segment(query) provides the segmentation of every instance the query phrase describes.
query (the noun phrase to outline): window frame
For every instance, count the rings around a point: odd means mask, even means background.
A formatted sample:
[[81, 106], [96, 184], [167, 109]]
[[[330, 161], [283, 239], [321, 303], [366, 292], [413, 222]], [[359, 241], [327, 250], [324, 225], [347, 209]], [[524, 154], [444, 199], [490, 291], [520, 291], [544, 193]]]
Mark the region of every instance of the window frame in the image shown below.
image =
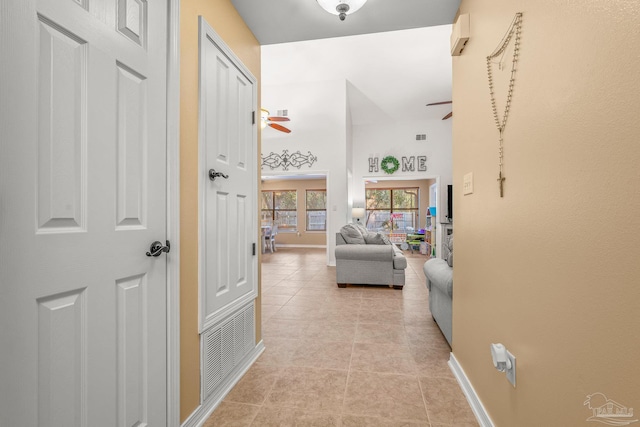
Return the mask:
[[[327, 228], [327, 209], [326, 205], [327, 197], [327, 189], [305, 189], [305, 231], [310, 232], [325, 232], [326, 234]], [[324, 196], [325, 204], [324, 209], [308, 209], [308, 192], [324, 192], [325, 198]], [[324, 211], [325, 213], [324, 229], [309, 229], [309, 219], [308, 212], [322, 212]]]
[[[390, 187], [386, 188], [374, 187], [374, 188], [365, 188], [365, 205], [366, 213], [365, 226], [367, 226], [369, 219], [369, 212], [376, 211], [389, 212], [391, 218], [389, 232], [392, 233], [399, 228], [394, 228], [393, 214], [395, 209], [400, 212], [414, 212], [414, 230], [417, 222], [419, 224], [418, 216], [420, 208], [420, 187]], [[403, 191], [408, 192], [415, 191], [416, 197], [416, 208], [400, 208], [394, 207], [394, 198], [393, 191]], [[371, 209], [367, 207], [369, 199], [368, 194], [369, 191], [389, 191], [389, 207]]]
[[[271, 209], [262, 209], [261, 207], [261, 212], [269, 212], [271, 215], [271, 221], [270, 226], [273, 227], [275, 223], [278, 227], [278, 232], [289, 233], [297, 233], [299, 225], [298, 210], [298, 199], [297, 195], [298, 191], [294, 189], [286, 189], [284, 190], [261, 190], [261, 193], [271, 193]], [[280, 209], [276, 208], [276, 193], [295, 193], [295, 209]], [[295, 212], [296, 223], [294, 227], [289, 227], [278, 224], [276, 224], [276, 212]]]

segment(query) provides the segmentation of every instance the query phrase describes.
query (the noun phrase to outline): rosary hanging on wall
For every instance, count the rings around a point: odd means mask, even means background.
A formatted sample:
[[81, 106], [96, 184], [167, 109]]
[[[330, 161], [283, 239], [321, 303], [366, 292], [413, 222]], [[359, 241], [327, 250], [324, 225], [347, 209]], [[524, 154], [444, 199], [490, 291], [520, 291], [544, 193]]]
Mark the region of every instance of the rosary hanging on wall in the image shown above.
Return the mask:
[[[500, 189], [500, 197], [503, 197], [504, 192], [503, 188], [505, 179], [503, 163], [504, 157], [504, 145], [503, 134], [507, 123], [514, 86], [517, 60], [518, 61], [522, 21], [522, 14], [517, 12], [507, 32], [495, 50], [487, 58], [487, 68], [489, 88], [492, 108], [496, 126], [499, 132], [498, 154], [499, 160], [499, 170], [498, 181]], [[504, 112], [501, 120], [499, 116], [495, 98], [492, 65], [497, 58], [498, 70], [503, 70], [506, 50], [513, 38], [514, 42], [513, 52], [510, 77]]]

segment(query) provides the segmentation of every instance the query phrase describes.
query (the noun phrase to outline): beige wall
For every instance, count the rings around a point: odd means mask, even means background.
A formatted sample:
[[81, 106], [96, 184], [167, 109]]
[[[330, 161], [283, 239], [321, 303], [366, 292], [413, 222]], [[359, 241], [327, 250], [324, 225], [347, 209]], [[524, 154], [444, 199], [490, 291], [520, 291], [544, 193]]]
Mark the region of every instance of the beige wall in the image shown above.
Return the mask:
[[[453, 172], [456, 240], [454, 277], [453, 350], [496, 426], [581, 426], [592, 413], [583, 403], [589, 394], [599, 392], [627, 407], [640, 408], [639, 318], [640, 296], [640, 193], [635, 186], [640, 178], [640, 119], [640, 54], [640, 5], [637, 1], [463, 0], [459, 12], [470, 14], [471, 37], [461, 56], [453, 59]], [[487, 80], [486, 59], [502, 38], [516, 12], [524, 12], [521, 48], [509, 120], [505, 131], [505, 198], [498, 197], [497, 131], [492, 116]], [[517, 388], [513, 388], [492, 366], [489, 344], [501, 341], [517, 358]], [[461, 194], [463, 173], [474, 172], [474, 194], [465, 196]], [[495, 72], [499, 103], [504, 106], [504, 86], [508, 81], [508, 73]]]
[[306, 190], [326, 190], [326, 179], [298, 180], [280, 180], [275, 179], [271, 180], [265, 180], [262, 184], [262, 190], [268, 190], [272, 191], [283, 190], [297, 190], [297, 207], [298, 227], [299, 235], [296, 233], [280, 233], [276, 235], [276, 244], [301, 245], [326, 245], [326, 232], [306, 231], [306, 217], [305, 198]]
[[[198, 123], [198, 16], [201, 14], [260, 82], [260, 46], [229, 0], [181, 0], [180, 20], [181, 100], [181, 134], [180, 165], [181, 195], [180, 226], [181, 250], [180, 296], [181, 348], [180, 359], [181, 401], [180, 406], [181, 418], [182, 422], [198, 407], [200, 400], [200, 368], [198, 322]], [[258, 326], [257, 337], [260, 336], [260, 303], [258, 299], [256, 322]]]

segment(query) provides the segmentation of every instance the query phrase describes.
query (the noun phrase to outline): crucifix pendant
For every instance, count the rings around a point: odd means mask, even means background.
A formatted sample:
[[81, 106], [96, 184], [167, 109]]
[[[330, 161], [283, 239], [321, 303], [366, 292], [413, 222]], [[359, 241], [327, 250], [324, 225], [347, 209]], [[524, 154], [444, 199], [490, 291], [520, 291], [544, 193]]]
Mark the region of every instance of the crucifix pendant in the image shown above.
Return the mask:
[[503, 197], [503, 184], [506, 179], [506, 178], [502, 176], [502, 171], [500, 171], [499, 174], [499, 176], [497, 180], [499, 182], [500, 188], [500, 197]]

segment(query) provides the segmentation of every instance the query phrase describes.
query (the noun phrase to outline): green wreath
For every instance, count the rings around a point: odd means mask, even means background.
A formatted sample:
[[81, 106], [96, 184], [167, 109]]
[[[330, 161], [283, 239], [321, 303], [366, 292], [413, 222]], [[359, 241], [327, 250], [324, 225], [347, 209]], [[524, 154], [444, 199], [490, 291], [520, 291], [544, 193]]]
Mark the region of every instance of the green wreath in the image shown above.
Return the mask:
[[[388, 174], [392, 174], [398, 170], [399, 168], [399, 161], [393, 156], [387, 156], [381, 160], [381, 167], [384, 172]], [[388, 163], [392, 163], [393, 165], [391, 168]]]

